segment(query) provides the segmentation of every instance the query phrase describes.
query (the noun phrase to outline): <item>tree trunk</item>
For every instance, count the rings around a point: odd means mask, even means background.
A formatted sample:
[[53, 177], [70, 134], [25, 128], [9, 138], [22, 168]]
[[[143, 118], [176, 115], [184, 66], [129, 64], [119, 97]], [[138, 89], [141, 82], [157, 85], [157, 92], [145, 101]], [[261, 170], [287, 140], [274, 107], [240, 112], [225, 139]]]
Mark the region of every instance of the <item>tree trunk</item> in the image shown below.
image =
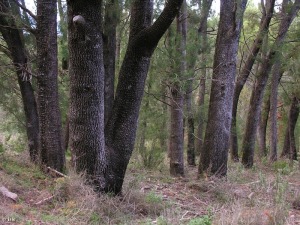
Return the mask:
[[290, 7], [290, 11], [283, 17], [280, 23], [279, 28], [278, 34], [269, 52], [263, 60], [261, 68], [254, 88], [252, 92], [250, 103], [250, 108], [248, 114], [245, 132], [243, 140], [242, 148], [243, 154], [242, 162], [245, 167], [249, 168], [253, 166], [254, 151], [255, 145], [255, 135], [257, 130], [258, 122], [258, 117], [260, 114], [263, 95], [266, 84], [269, 74], [274, 62], [279, 53], [278, 49], [280, 49], [282, 45], [290, 25], [299, 9], [300, 0], [296, 0], [292, 7]]
[[181, 6], [182, 0], [171, 1], [167, 1], [164, 9], [153, 25], [150, 26], [152, 19], [153, 1], [137, 0], [132, 3], [129, 41], [128, 46], [120, 72], [118, 84], [112, 114], [107, 124], [105, 131], [106, 146], [109, 156], [108, 168], [105, 174], [106, 178], [106, 183], [104, 191], [117, 194], [121, 192], [123, 182], [127, 166], [134, 146], [139, 110], [144, 90], [145, 82], [150, 62], [150, 58], [160, 39], [170, 25], [177, 14]]
[[37, 3], [37, 56], [38, 78], [37, 76], [38, 84], [38, 107], [40, 127], [40, 141], [39, 145], [41, 161], [42, 165], [48, 166], [61, 172], [63, 171], [65, 164], [65, 157], [62, 145], [61, 122], [58, 98], [58, 90], [57, 77], [58, 73], [57, 56], [57, 34], [56, 1], [38, 0]]
[[92, 182], [97, 190], [101, 190], [104, 185], [103, 173], [107, 167], [107, 154], [105, 153], [104, 132], [104, 78], [103, 55], [103, 50], [101, 30], [101, 1], [92, 0], [88, 3], [80, 0], [68, 1], [68, 26], [69, 34], [68, 38], [70, 63], [69, 71], [70, 79], [70, 108], [69, 112], [70, 146], [73, 155], [74, 165], [77, 172], [86, 172], [89, 182]]
[[113, 105], [114, 97], [114, 92], [115, 72], [116, 50], [116, 30], [119, 19], [119, 1], [115, 0], [110, 0], [106, 2], [105, 9], [104, 25], [103, 44], [104, 66], [105, 71], [104, 102], [104, 113], [105, 124], [106, 124], [111, 114]]
[[232, 103], [236, 70], [236, 60], [238, 48], [238, 44], [242, 22], [243, 15], [247, 1], [245, 0], [241, 1], [238, 5], [235, 1], [231, 0], [232, 1], [221, 1], [220, 21], [219, 23], [214, 60], [213, 73], [209, 109], [208, 116], [209, 114], [204, 143], [204, 148], [200, 159], [199, 174], [208, 169], [210, 163], [211, 161], [211, 173], [220, 176], [225, 176], [227, 173], [227, 163], [232, 109]]
[[258, 134], [257, 137], [259, 150], [258, 153], [260, 158], [267, 156], [266, 137], [268, 136], [266, 135], [267, 129], [267, 125], [269, 116], [270, 106], [270, 85], [268, 85], [266, 93], [264, 97], [263, 103], [263, 107], [261, 113], [259, 121], [258, 130], [257, 129]]
[[171, 120], [170, 125], [171, 123], [170, 136], [170, 174], [173, 176], [184, 176], [184, 159], [183, 154], [184, 156], [183, 145], [183, 95], [179, 85], [173, 84], [170, 91], [171, 93], [171, 104], [170, 108]]
[[63, 71], [68, 69], [69, 60], [67, 42], [67, 29], [66, 18], [65, 13], [63, 7], [62, 0], [58, 0], [58, 4], [59, 20], [59, 28], [62, 35], [61, 40], [61, 46], [62, 50], [61, 51], [62, 57], [61, 62]]
[[267, 83], [269, 73], [271, 68], [271, 64], [268, 56], [264, 56], [264, 58], [260, 68], [259, 73], [254, 85], [251, 96], [250, 101], [250, 105], [246, 122], [246, 129], [244, 135], [242, 146], [242, 150], [243, 154], [242, 158], [242, 162], [245, 167], [249, 168], [253, 166], [254, 157], [255, 141], [255, 137], [259, 119], [261, 105], [264, 93], [265, 87]]
[[8, 1], [2, 0], [0, 2], [1, 6], [0, 23], [0, 31], [2, 34], [3, 38], [7, 44], [17, 75], [22, 98], [26, 121], [26, 128], [30, 158], [32, 162], [38, 162], [39, 125], [36, 102], [33, 88], [31, 82], [31, 75], [27, 63], [28, 60], [26, 54], [25, 46], [24, 46], [22, 33], [16, 26], [15, 21], [6, 17], [2, 13], [9, 14]]
[[285, 138], [283, 150], [281, 156], [282, 157], [289, 156], [289, 158], [293, 160], [297, 160], [297, 152], [295, 140], [295, 136], [294, 132], [299, 114], [299, 100], [298, 98], [294, 96], [290, 107], [289, 115]]
[[280, 72], [281, 68], [281, 59], [277, 58], [275, 63], [273, 67], [273, 71], [271, 81], [270, 105], [270, 128], [271, 132], [270, 143], [270, 159], [272, 162], [277, 160], [277, 144], [278, 140], [277, 127], [277, 120], [278, 92], [278, 87], [283, 73]]
[[238, 150], [238, 146], [237, 129], [236, 124], [238, 103], [240, 94], [250, 74], [255, 61], [256, 57], [259, 52], [265, 35], [267, 34], [272, 16], [273, 16], [273, 12], [275, 0], [268, 0], [263, 8], [263, 15], [261, 19], [260, 24], [259, 30], [252, 46], [239, 75], [235, 84], [232, 113], [232, 120], [230, 140], [231, 146], [231, 159], [236, 162], [239, 161]]
[[205, 113], [204, 104], [205, 100], [206, 80], [207, 71], [206, 67], [208, 63], [207, 58], [209, 51], [208, 43], [207, 38], [207, 21], [210, 9], [212, 4], [212, 0], [203, 0], [202, 7], [201, 4], [202, 3], [198, 3], [201, 8], [200, 14], [201, 13], [199, 29], [198, 30], [199, 39], [200, 43], [200, 51], [202, 63], [201, 63], [200, 67], [204, 67], [201, 71], [200, 79], [199, 92], [199, 99], [198, 103], [199, 107], [199, 121], [198, 121], [196, 145], [197, 153], [201, 154], [203, 146], [204, 121]]

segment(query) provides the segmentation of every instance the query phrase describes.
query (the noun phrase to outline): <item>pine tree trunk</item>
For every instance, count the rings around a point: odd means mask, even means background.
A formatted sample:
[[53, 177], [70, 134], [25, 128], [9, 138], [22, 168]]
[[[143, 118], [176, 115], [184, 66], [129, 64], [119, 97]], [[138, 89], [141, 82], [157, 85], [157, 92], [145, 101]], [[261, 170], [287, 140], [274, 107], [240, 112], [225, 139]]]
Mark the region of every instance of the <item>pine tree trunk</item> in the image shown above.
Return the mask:
[[204, 142], [204, 148], [201, 157], [201, 167], [199, 167], [199, 172], [201, 173], [209, 168], [209, 162], [211, 162], [211, 173], [220, 176], [225, 176], [227, 173], [227, 164], [230, 132], [232, 113], [232, 103], [234, 88], [234, 83], [236, 71], [236, 58], [238, 49], [240, 32], [243, 15], [247, 1], [242, 1], [238, 4], [234, 0], [230, 1], [221, 1], [220, 21], [219, 24], [214, 61], [212, 83], [207, 125]]
[[291, 104], [289, 114], [288, 123], [286, 131], [284, 145], [281, 157], [289, 156], [289, 158], [293, 160], [297, 160], [297, 152], [295, 140], [295, 136], [294, 132], [299, 114], [299, 100], [298, 98], [294, 96]]
[[168, 1], [164, 9], [153, 25], [151, 25], [152, 19], [153, 1], [137, 0], [132, 3], [131, 14], [129, 42], [121, 69], [113, 107], [112, 114], [105, 129], [106, 150], [109, 155], [108, 167], [105, 173], [105, 186], [103, 191], [117, 194], [121, 192], [127, 166], [133, 150], [136, 134], [139, 111], [144, 90], [145, 82], [150, 63], [150, 59], [153, 52], [156, 47], [158, 42], [170, 25], [177, 14], [183, 0]]
[[64, 168], [65, 164], [65, 157], [62, 144], [61, 122], [58, 98], [58, 89], [57, 78], [58, 74], [57, 51], [57, 17], [56, 13], [57, 1], [38, 0], [37, 3], [37, 60], [38, 74], [37, 78], [38, 82], [38, 107], [40, 130], [40, 142], [39, 144], [40, 158], [42, 165], [48, 166], [61, 172]]
[[270, 86], [268, 86], [263, 101], [263, 107], [261, 113], [259, 121], [258, 130], [257, 129], [258, 134], [257, 137], [259, 150], [258, 153], [260, 158], [267, 156], [267, 148], [266, 143], [268, 118], [269, 118], [270, 104]]
[[[263, 95], [267, 80], [271, 69], [275, 60], [279, 53], [278, 49], [280, 49], [282, 45], [290, 25], [299, 9], [300, 5], [300, 0], [296, 0], [292, 6], [286, 7], [289, 8], [289, 12], [284, 14], [280, 23], [279, 28], [278, 34], [269, 52], [263, 60], [260, 72], [259, 73], [256, 84], [252, 92], [250, 103], [250, 108], [248, 113], [245, 132], [243, 140], [242, 148], [243, 154], [242, 162], [245, 167], [249, 168], [253, 166], [254, 151], [255, 143], [255, 135], [257, 131], [258, 122], [258, 118], [260, 114]], [[282, 12], [286, 12], [285, 6], [283, 6]], [[271, 159], [274, 158], [271, 154]]]
[[73, 155], [74, 165], [77, 172], [85, 172], [90, 182], [94, 184], [96, 189], [101, 190], [105, 184], [103, 174], [107, 167], [107, 154], [105, 153], [104, 130], [104, 81], [103, 52], [101, 22], [101, 1], [92, 1], [88, 4], [81, 0], [68, 1], [68, 28], [69, 34], [68, 38], [70, 63], [69, 71], [70, 79], [70, 108], [69, 112], [70, 146]]
[[22, 101], [25, 114], [28, 145], [30, 156], [31, 162], [38, 162], [38, 154], [39, 132], [39, 123], [38, 119], [37, 106], [36, 102], [33, 88], [31, 82], [31, 75], [27, 63], [28, 59], [26, 53], [25, 47], [23, 41], [23, 36], [20, 30], [16, 26], [15, 21], [5, 18], [5, 14], [9, 13], [9, 6], [8, 1], [0, 0], [1, 7], [0, 22], [0, 31], [7, 46], [9, 51], [17, 74], [17, 78], [21, 93]]
[[240, 74], [235, 84], [232, 113], [232, 120], [230, 140], [231, 146], [231, 159], [234, 161], [239, 161], [238, 150], [238, 146], [237, 129], [236, 124], [238, 103], [240, 94], [250, 74], [255, 61], [256, 57], [259, 52], [265, 35], [267, 34], [272, 16], [273, 16], [273, 12], [275, 0], [268, 0], [264, 7], [263, 15], [261, 20], [259, 30], [252, 46], [243, 66]]
[[170, 143], [169, 149], [170, 155], [170, 174], [173, 176], [184, 176], [184, 161], [183, 154], [184, 156], [183, 145], [183, 95], [179, 85], [173, 84], [170, 91], [171, 93], [171, 101], [170, 112], [171, 116]]
[[201, 13], [199, 29], [198, 30], [200, 44], [201, 60], [202, 62], [200, 66], [204, 67], [201, 71], [200, 79], [199, 92], [199, 99], [198, 103], [199, 107], [199, 118], [197, 130], [196, 148], [198, 154], [201, 154], [203, 146], [204, 121], [205, 113], [204, 104], [205, 100], [206, 82], [207, 70], [206, 68], [208, 63], [207, 56], [209, 52], [209, 50], [207, 38], [207, 21], [212, 2], [212, 0], [204, 0], [201, 7], [201, 3], [198, 3], [201, 9], [200, 13]]

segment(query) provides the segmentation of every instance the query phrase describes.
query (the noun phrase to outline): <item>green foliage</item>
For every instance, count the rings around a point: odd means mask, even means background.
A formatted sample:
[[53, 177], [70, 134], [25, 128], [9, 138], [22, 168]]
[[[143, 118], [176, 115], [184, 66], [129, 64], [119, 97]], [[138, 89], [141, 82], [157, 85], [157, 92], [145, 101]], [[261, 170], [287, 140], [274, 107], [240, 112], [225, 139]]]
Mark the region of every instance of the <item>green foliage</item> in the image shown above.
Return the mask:
[[148, 203], [157, 204], [162, 203], [163, 200], [161, 196], [157, 195], [156, 193], [151, 191], [151, 192], [148, 193], [145, 197], [145, 201]]
[[291, 173], [292, 172], [292, 168], [290, 168], [289, 162], [281, 160], [279, 160], [275, 162], [274, 161], [273, 165], [272, 165], [275, 170], [280, 173], [284, 175], [287, 175]]
[[190, 220], [188, 223], [188, 225], [212, 225], [212, 219], [211, 215], [203, 215], [205, 216], [195, 218]]

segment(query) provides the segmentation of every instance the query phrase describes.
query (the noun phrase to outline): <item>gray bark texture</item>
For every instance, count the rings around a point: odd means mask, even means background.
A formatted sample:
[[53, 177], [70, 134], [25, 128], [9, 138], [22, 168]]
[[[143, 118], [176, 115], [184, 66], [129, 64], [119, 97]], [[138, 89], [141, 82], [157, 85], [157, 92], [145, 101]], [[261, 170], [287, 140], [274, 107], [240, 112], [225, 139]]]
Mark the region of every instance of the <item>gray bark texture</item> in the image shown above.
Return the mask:
[[205, 113], [204, 110], [205, 95], [206, 87], [206, 79], [207, 71], [206, 67], [208, 63], [207, 56], [209, 54], [209, 50], [207, 36], [207, 22], [210, 9], [212, 4], [212, 0], [203, 0], [199, 5], [199, 7], [201, 7], [200, 13], [201, 13], [200, 17], [200, 21], [198, 31], [200, 46], [200, 50], [201, 58], [202, 62], [200, 66], [204, 67], [201, 71], [200, 79], [199, 92], [199, 99], [198, 103], [199, 107], [199, 118], [197, 130], [196, 149], [198, 154], [201, 154], [203, 145], [204, 122]]
[[135, 0], [132, 4], [131, 12], [130, 31], [128, 47], [120, 70], [119, 79], [114, 102], [112, 114], [105, 128], [105, 141], [108, 154], [109, 154], [108, 169], [105, 174], [106, 176], [106, 183], [104, 191], [109, 191], [117, 194], [121, 192], [123, 182], [127, 166], [133, 150], [136, 134], [139, 110], [144, 90], [145, 82], [149, 67], [150, 62], [150, 58], [160, 39], [177, 15], [183, 0], [167, 1], [165, 8], [152, 26], [151, 24], [152, 20], [153, 1]]
[[42, 165], [48, 166], [61, 172], [64, 170], [65, 162], [65, 157], [62, 145], [62, 137], [60, 112], [58, 100], [58, 88], [57, 79], [58, 73], [57, 50], [57, 3], [56, 1], [38, 0], [37, 3], [37, 32], [36, 36], [37, 44], [37, 61], [38, 73], [37, 77], [38, 83], [38, 109], [40, 129], [40, 142], [39, 144], [40, 158]]
[[297, 160], [297, 152], [295, 140], [295, 136], [294, 132], [298, 118], [299, 114], [299, 100], [295, 95], [292, 100], [292, 101], [289, 112], [288, 123], [285, 136], [284, 144], [282, 152], [281, 157], [286, 157], [287, 155], [290, 159], [294, 160]]
[[70, 101], [69, 118], [70, 140], [70, 146], [74, 161], [73, 164], [78, 172], [85, 172], [90, 182], [95, 185], [96, 189], [101, 189], [104, 182], [103, 173], [106, 169], [107, 165], [107, 156], [105, 151], [104, 134], [104, 80], [103, 51], [101, 23], [101, 1], [93, 0], [88, 2], [81, 0], [75, 1], [68, 1], [68, 28], [69, 34], [68, 38], [70, 63], [69, 69], [70, 81]]
[[201, 166], [199, 166], [199, 173], [205, 172], [211, 164], [210, 172], [218, 176], [225, 176], [227, 173], [227, 165], [229, 141], [232, 113], [232, 103], [236, 70], [236, 60], [239, 42], [240, 30], [241, 30], [243, 14], [246, 6], [247, 0], [237, 2], [232, 0], [229, 1], [221, 1], [220, 20], [218, 30], [214, 60], [211, 92], [208, 115], [208, 121], [204, 141], [204, 147], [200, 157]]
[[231, 159], [234, 161], [239, 161], [238, 150], [238, 143], [236, 122], [237, 118], [237, 112], [239, 97], [242, 90], [250, 74], [256, 58], [258, 54], [262, 44], [264, 37], [267, 33], [269, 29], [270, 22], [273, 15], [275, 0], [267, 0], [263, 8], [263, 14], [260, 23], [259, 30], [253, 44], [252, 45], [249, 52], [244, 64], [238, 77], [235, 84], [232, 113], [232, 120], [230, 140], [231, 148]]
[[[255, 135], [257, 131], [258, 121], [261, 109], [261, 105], [264, 92], [268, 78], [269, 74], [276, 59], [280, 53], [278, 50], [282, 47], [285, 38], [288, 30], [299, 9], [300, 4], [300, 0], [297, 0], [293, 5], [288, 8], [290, 9], [282, 18], [279, 27], [278, 34], [270, 50], [264, 58], [257, 78], [256, 83], [251, 95], [250, 106], [247, 118], [246, 127], [242, 147], [243, 156], [242, 161], [245, 167], [249, 168], [253, 166], [254, 153], [255, 143]], [[270, 155], [271, 162], [277, 158], [277, 153], [272, 152]]]
[[159, 40], [170, 25], [180, 9], [182, 0], [168, 1], [160, 17], [151, 25], [152, 21], [153, 1], [138, 0], [132, 1], [129, 42], [122, 66], [120, 70], [119, 79], [111, 114], [104, 129], [104, 68], [101, 22], [101, 1], [95, 0], [88, 1], [78, 0], [68, 2], [68, 20], [70, 63], [71, 95], [70, 104], [70, 126], [71, 148], [75, 155], [75, 165], [78, 171], [86, 172], [98, 191], [110, 192], [116, 194], [121, 192], [127, 166], [133, 150], [136, 134], [138, 116], [151, 56]]
[[10, 52], [9, 58], [10, 56], [17, 74], [18, 83], [19, 85], [25, 114], [28, 145], [30, 156], [31, 162], [38, 162], [38, 154], [39, 132], [39, 123], [38, 119], [37, 106], [36, 102], [33, 88], [31, 82], [31, 75], [27, 64], [28, 60], [25, 47], [23, 41], [23, 36], [22, 32], [18, 28], [13, 18], [9, 16], [9, 1], [1, 0], [0, 3], [0, 31], [2, 35], [4, 40], [7, 44], [8, 49]]

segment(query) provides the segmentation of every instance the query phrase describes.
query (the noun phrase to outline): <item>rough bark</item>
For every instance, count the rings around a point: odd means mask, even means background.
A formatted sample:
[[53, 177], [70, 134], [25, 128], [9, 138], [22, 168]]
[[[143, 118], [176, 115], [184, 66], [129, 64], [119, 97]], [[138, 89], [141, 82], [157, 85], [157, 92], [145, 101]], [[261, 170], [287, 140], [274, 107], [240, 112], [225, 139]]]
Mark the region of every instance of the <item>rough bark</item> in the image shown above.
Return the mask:
[[270, 85], [268, 85], [267, 90], [264, 97], [263, 101], [263, 105], [260, 117], [259, 122], [257, 133], [258, 133], [257, 137], [258, 143], [258, 147], [259, 149], [258, 154], [260, 158], [267, 156], [267, 152], [266, 139], [267, 135], [266, 134], [270, 108]]
[[242, 158], [242, 162], [245, 167], [249, 168], [253, 166], [254, 156], [255, 141], [255, 137], [259, 119], [261, 105], [264, 93], [265, 87], [267, 83], [268, 77], [269, 72], [270, 74], [271, 64], [267, 54], [264, 58], [260, 68], [258, 76], [256, 79], [255, 84], [253, 88], [250, 100], [250, 105], [247, 117], [246, 124], [246, 129], [244, 135], [242, 146], [242, 151], [243, 153]]
[[170, 113], [171, 117], [170, 124], [171, 125], [170, 130], [170, 144], [169, 148], [170, 156], [170, 174], [173, 176], [184, 176], [184, 159], [183, 154], [184, 156], [183, 137], [183, 98], [183, 94], [181, 89], [179, 85], [173, 84], [170, 91], [171, 95], [171, 100]]
[[221, 1], [220, 19], [216, 44], [216, 47], [214, 59], [213, 72], [208, 118], [204, 142], [204, 148], [200, 158], [201, 162], [201, 166], [199, 168], [199, 174], [208, 169], [208, 168], [211, 163], [211, 168], [210, 172], [218, 176], [225, 176], [227, 173], [227, 161], [228, 157], [229, 141], [232, 113], [232, 103], [236, 70], [236, 60], [238, 48], [238, 44], [242, 22], [243, 15], [247, 1], [245, 0], [238, 3], [234, 1]]
[[289, 0], [284, 0], [282, 4], [281, 16], [281, 20], [279, 28], [278, 35], [277, 40], [276, 38], [277, 45], [274, 46], [274, 49], [276, 52], [277, 57], [275, 58], [276, 62], [274, 66], [274, 72], [271, 81], [270, 109], [270, 117], [271, 131], [270, 154], [270, 161], [272, 162], [277, 160], [277, 105], [278, 87], [280, 79], [280, 51], [287, 32], [293, 20], [296, 16], [299, 10], [300, 6], [300, 0], [296, 0], [293, 5]]
[[206, 67], [208, 63], [207, 58], [209, 47], [208, 49], [207, 30], [207, 22], [210, 9], [212, 4], [212, 0], [203, 0], [202, 5], [200, 2], [199, 4], [199, 8], [201, 5], [201, 10], [200, 23], [198, 31], [199, 38], [200, 44], [201, 63], [201, 67], [205, 67], [201, 70], [200, 80], [199, 91], [199, 98], [198, 102], [199, 108], [199, 114], [197, 132], [196, 147], [198, 155], [199, 154], [201, 154], [202, 150], [203, 143], [204, 123], [204, 115], [205, 117], [204, 108], [205, 97], [206, 83], [206, 79], [207, 71]]
[[281, 155], [281, 157], [286, 157], [287, 155], [290, 159], [294, 160], [297, 160], [297, 152], [295, 140], [295, 136], [294, 132], [299, 114], [299, 100], [295, 95], [292, 100], [292, 102], [290, 108], [287, 127], [285, 137], [283, 149]]
[[107, 156], [105, 152], [104, 133], [104, 78], [103, 55], [103, 49], [101, 23], [101, 8], [102, 2], [97, 0], [92, 0], [88, 2], [81, 0], [68, 1], [68, 28], [69, 34], [68, 38], [70, 63], [69, 69], [70, 81], [70, 107], [69, 112], [70, 148], [73, 155], [74, 165], [77, 172], [85, 172], [89, 180], [95, 187], [98, 190], [102, 188], [104, 182], [103, 173], [107, 166]]
[[267, 34], [272, 16], [273, 16], [273, 12], [275, 3], [275, 0], [267, 0], [263, 8], [263, 14], [261, 19], [260, 24], [259, 30], [255, 39], [250, 49], [250, 51], [247, 57], [235, 84], [232, 113], [232, 120], [230, 140], [231, 148], [231, 159], [234, 161], [239, 161], [238, 150], [238, 143], [236, 122], [237, 118], [237, 112], [239, 97], [242, 90], [250, 74], [256, 58], [258, 54], [262, 44], [265, 35]]
[[23, 41], [23, 36], [22, 32], [18, 29], [13, 19], [3, 15], [9, 13], [9, 7], [8, 1], [2, 0], [0, 2], [0, 31], [2, 35], [4, 40], [7, 44], [13, 64], [17, 74], [18, 82], [20, 88], [23, 106], [25, 114], [26, 124], [26, 128], [27, 136], [30, 158], [32, 162], [37, 162], [38, 158], [39, 128], [39, 124], [37, 110], [37, 106], [36, 102], [33, 88], [31, 82], [31, 75], [27, 63], [28, 59]]
[[[253, 166], [254, 151], [255, 145], [255, 135], [257, 130], [258, 122], [258, 117], [260, 114], [263, 95], [267, 80], [271, 69], [276, 58], [280, 52], [278, 51], [282, 46], [286, 35], [290, 25], [299, 9], [300, 0], [298, 0], [289, 8], [289, 12], [284, 15], [281, 19], [279, 27], [278, 34], [270, 50], [265, 58], [263, 62], [254, 88], [252, 92], [250, 103], [250, 108], [248, 113], [245, 132], [243, 140], [242, 148], [243, 154], [242, 162], [245, 167], [249, 168]], [[270, 158], [271, 160], [275, 160], [275, 156], [273, 153]]]
[[38, 108], [40, 127], [40, 144], [39, 142], [40, 159], [42, 164], [48, 166], [61, 172], [63, 171], [65, 163], [65, 157], [62, 145], [61, 124], [60, 113], [58, 99], [58, 90], [57, 77], [58, 73], [57, 56], [57, 34], [56, 1], [38, 0], [37, 3], [37, 61], [38, 73], [37, 77], [38, 83]]
[[106, 2], [105, 9], [103, 40], [103, 49], [104, 61], [105, 77], [104, 110], [105, 114], [104, 116], [105, 120], [105, 124], [106, 124], [111, 114], [113, 105], [114, 97], [114, 91], [115, 73], [116, 51], [116, 30], [119, 19], [119, 1], [115, 0], [110, 0]]
[[117, 194], [121, 192], [123, 182], [126, 170], [134, 145], [139, 111], [142, 98], [151, 55], [156, 47], [158, 42], [170, 25], [177, 14], [183, 1], [180, 0], [167, 1], [164, 9], [154, 24], [150, 26], [152, 19], [153, 1], [135, 0], [132, 4], [131, 12], [130, 31], [128, 46], [120, 72], [119, 77], [112, 114], [105, 128], [105, 140], [107, 151], [109, 155], [108, 160], [108, 167], [105, 174], [106, 180], [105, 186], [103, 190]]

